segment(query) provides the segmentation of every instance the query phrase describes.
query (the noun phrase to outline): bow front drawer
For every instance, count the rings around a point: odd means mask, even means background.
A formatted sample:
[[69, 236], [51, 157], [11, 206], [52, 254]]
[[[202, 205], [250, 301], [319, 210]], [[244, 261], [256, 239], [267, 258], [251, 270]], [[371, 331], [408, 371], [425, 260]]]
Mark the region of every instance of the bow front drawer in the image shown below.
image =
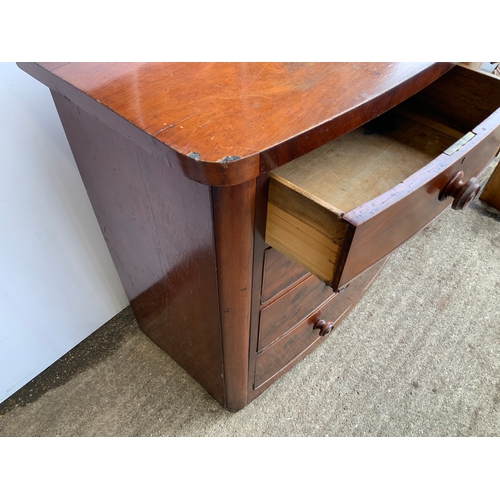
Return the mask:
[[490, 75], [457, 66], [434, 83], [396, 108], [359, 128], [273, 171], [270, 177], [266, 231], [266, 242], [299, 264], [336, 290], [342, 289], [357, 276], [387, 255], [425, 226], [450, 205], [457, 209], [465, 208], [478, 193], [480, 186], [476, 178], [498, 152], [500, 142], [500, 80]]

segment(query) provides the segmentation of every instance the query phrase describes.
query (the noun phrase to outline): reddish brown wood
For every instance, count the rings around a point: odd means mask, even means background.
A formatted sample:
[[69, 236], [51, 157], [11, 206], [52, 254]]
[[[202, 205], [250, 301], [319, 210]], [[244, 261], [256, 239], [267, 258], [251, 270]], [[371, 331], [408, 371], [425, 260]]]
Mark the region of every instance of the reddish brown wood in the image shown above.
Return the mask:
[[246, 406], [249, 367], [248, 362], [251, 306], [255, 197], [255, 181], [251, 180], [246, 183], [230, 187], [213, 188], [215, 226], [220, 308], [222, 331], [222, 340], [224, 359], [225, 407], [231, 410], [238, 410]]
[[439, 195], [439, 199], [443, 200], [449, 197], [453, 198], [452, 208], [456, 210], [461, 210], [468, 207], [470, 204], [476, 197], [480, 190], [481, 186], [476, 177], [471, 177], [466, 183], [463, 179], [464, 175], [464, 171], [460, 171], [453, 175]]
[[219, 403], [224, 404], [222, 349], [219, 319], [215, 253], [210, 188], [191, 181], [150, 156], [131, 142], [73, 104], [63, 97], [53, 93], [56, 106], [105, 239], [137, 320], [143, 332], [162, 348], [205, 388]]
[[[384, 68], [380, 75], [385, 81], [386, 88], [379, 93], [373, 93], [368, 100], [364, 101], [365, 94], [363, 88], [371, 87], [374, 82], [368, 74], [362, 75], [350, 73], [350, 83], [342, 79], [342, 82], [331, 82], [332, 95], [338, 96], [338, 112], [331, 120], [327, 120], [313, 128], [289, 140], [272, 147], [262, 153], [261, 166], [261, 171], [269, 171], [297, 158], [356, 128], [373, 119], [417, 93], [451, 69], [452, 65], [448, 63], [430, 65], [424, 70], [411, 76], [407, 73], [408, 79], [399, 85], [392, 85], [394, 81], [390, 75], [390, 67]], [[343, 100], [343, 95], [349, 87], [348, 96], [354, 100], [350, 103]], [[391, 68], [397, 72], [402, 69], [402, 64], [399, 63]], [[376, 62], [376, 69], [372, 68], [376, 73], [382, 70]], [[343, 67], [342, 72], [346, 70], [346, 76], [350, 71]], [[304, 100], [304, 105], [308, 107], [308, 102]]]
[[479, 175], [496, 153], [500, 142], [500, 110], [498, 110], [474, 129], [476, 136], [456, 152], [449, 156], [443, 153], [425, 167], [394, 188], [373, 200], [345, 214], [343, 218], [356, 228], [345, 264], [336, 277], [337, 288], [343, 287], [362, 272], [397, 248], [429, 223], [451, 204], [450, 198], [440, 201], [439, 196], [452, 176], [459, 171], [464, 171], [466, 180]]
[[[411, 96], [452, 68], [450, 63], [122, 63], [69, 63], [58, 66], [51, 63], [18, 63], [21, 68], [105, 123], [129, 138], [141, 147], [193, 180], [212, 185], [229, 185], [242, 183], [305, 153], [377, 116]], [[263, 151], [265, 160], [259, 167], [259, 156]]]
[[309, 274], [306, 270], [270, 246], [266, 249], [264, 259], [264, 270], [262, 288], [262, 295], [261, 300], [263, 304], [283, 292], [301, 279]]
[[335, 323], [331, 321], [326, 321], [322, 319], [321, 319], [315, 323], [313, 327], [313, 330], [319, 330], [319, 335], [322, 336], [326, 336], [330, 334], [333, 330]]
[[318, 305], [332, 296], [333, 290], [314, 276], [310, 276], [285, 294], [262, 309], [260, 320], [260, 328], [258, 349], [261, 350], [292, 328], [310, 314]]
[[261, 294], [263, 283], [265, 253], [268, 246], [264, 240], [267, 210], [269, 175], [263, 174], [256, 179], [255, 202], [254, 237], [253, 262], [252, 300], [251, 304], [250, 317], [249, 357], [248, 368], [247, 392], [249, 399], [253, 393], [255, 370], [260, 321], [261, 299]]
[[309, 352], [313, 346], [317, 347], [325, 338], [314, 326], [321, 320], [330, 321], [336, 326], [341, 322], [351, 308], [355, 306], [381, 270], [387, 259], [383, 259], [375, 266], [361, 276], [350, 285], [345, 292], [332, 296], [306, 319], [285, 335], [258, 354], [256, 361], [255, 382], [255, 389], [259, 389], [263, 385], [274, 380], [277, 375], [281, 375]]
[[[50, 87], [101, 228], [141, 328], [209, 391], [225, 407], [235, 411], [243, 407], [321, 342], [330, 322], [337, 324], [359, 299], [384, 264], [382, 260], [341, 293], [326, 301], [314, 286], [297, 312], [291, 308], [295, 282], [308, 287], [305, 271], [286, 265], [273, 250], [264, 267], [267, 172], [357, 127], [402, 102], [450, 70], [451, 63], [291, 63], [199, 63], [114, 63], [19, 63], [20, 67]], [[390, 227], [400, 242], [419, 225], [398, 219], [397, 210], [408, 213], [413, 202], [418, 210], [424, 203], [423, 191], [430, 190], [434, 200], [456, 167], [439, 161], [428, 170], [429, 177], [420, 177], [379, 202], [375, 210], [367, 206], [348, 214], [358, 231], [353, 247], [359, 261], [346, 261], [345, 276], [355, 275], [373, 259], [365, 247], [372, 231]], [[266, 327], [272, 343], [258, 353], [261, 298], [269, 308], [274, 300], [285, 306], [289, 324]], [[467, 157], [459, 168], [472, 175], [474, 162], [483, 159], [485, 149], [466, 146], [458, 158]], [[394, 243], [384, 244], [384, 232], [372, 249], [375, 262], [386, 254]], [[431, 201], [426, 220], [439, 211]]]
[[490, 74], [465, 68], [461, 66], [456, 66], [428, 87], [424, 88], [409, 100], [404, 103], [404, 107], [409, 110], [414, 111], [431, 119], [436, 119], [441, 123], [463, 133], [468, 132], [473, 129], [487, 117], [500, 107], [500, 82], [498, 78]]

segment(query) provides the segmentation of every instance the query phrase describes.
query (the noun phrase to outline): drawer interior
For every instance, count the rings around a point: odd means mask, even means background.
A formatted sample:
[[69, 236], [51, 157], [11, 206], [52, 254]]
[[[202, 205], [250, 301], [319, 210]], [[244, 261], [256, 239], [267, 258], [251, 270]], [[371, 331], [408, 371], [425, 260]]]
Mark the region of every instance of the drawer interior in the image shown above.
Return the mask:
[[276, 169], [270, 175], [265, 241], [336, 290], [340, 290], [356, 277], [407, 240], [441, 213], [452, 201], [447, 198], [443, 199], [438, 196], [455, 173], [462, 171], [466, 181], [479, 174], [498, 151], [500, 134], [500, 78], [458, 66], [413, 97], [363, 126], [319, 148]]
[[326, 202], [339, 216], [391, 189], [419, 170], [454, 144], [500, 106], [500, 79], [465, 68], [457, 67], [420, 93], [387, 113], [357, 129], [273, 171], [274, 175]]
[[421, 123], [399, 113], [396, 109], [302, 157], [275, 170], [273, 174], [282, 178], [319, 198], [331, 206], [340, 215], [376, 197], [392, 188], [420, 169], [456, 142], [456, 138]]

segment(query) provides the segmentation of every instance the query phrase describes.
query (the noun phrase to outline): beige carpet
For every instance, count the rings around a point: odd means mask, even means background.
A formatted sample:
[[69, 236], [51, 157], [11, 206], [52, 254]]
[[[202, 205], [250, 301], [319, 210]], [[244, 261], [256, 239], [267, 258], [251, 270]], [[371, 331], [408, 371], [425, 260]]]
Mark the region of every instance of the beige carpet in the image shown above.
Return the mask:
[[448, 211], [393, 255], [378, 279], [354, 311], [324, 344], [242, 411], [230, 414], [208, 396], [206, 392], [139, 331], [129, 309], [123, 312], [14, 396], [0, 406], [0, 436], [436, 436], [500, 436], [500, 213], [477, 201], [465, 212]]

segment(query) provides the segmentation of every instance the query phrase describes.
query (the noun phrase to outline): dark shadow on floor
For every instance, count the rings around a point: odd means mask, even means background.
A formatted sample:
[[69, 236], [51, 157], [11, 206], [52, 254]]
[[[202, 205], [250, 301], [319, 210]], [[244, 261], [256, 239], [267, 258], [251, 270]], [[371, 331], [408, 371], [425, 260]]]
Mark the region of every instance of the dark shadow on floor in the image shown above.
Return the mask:
[[132, 311], [129, 306], [101, 327], [40, 374], [6, 400], [0, 404], [0, 415], [4, 415], [16, 407], [23, 407], [37, 400], [47, 392], [65, 384], [77, 375], [98, 364], [116, 352], [123, 343], [129, 338], [140, 333]]

